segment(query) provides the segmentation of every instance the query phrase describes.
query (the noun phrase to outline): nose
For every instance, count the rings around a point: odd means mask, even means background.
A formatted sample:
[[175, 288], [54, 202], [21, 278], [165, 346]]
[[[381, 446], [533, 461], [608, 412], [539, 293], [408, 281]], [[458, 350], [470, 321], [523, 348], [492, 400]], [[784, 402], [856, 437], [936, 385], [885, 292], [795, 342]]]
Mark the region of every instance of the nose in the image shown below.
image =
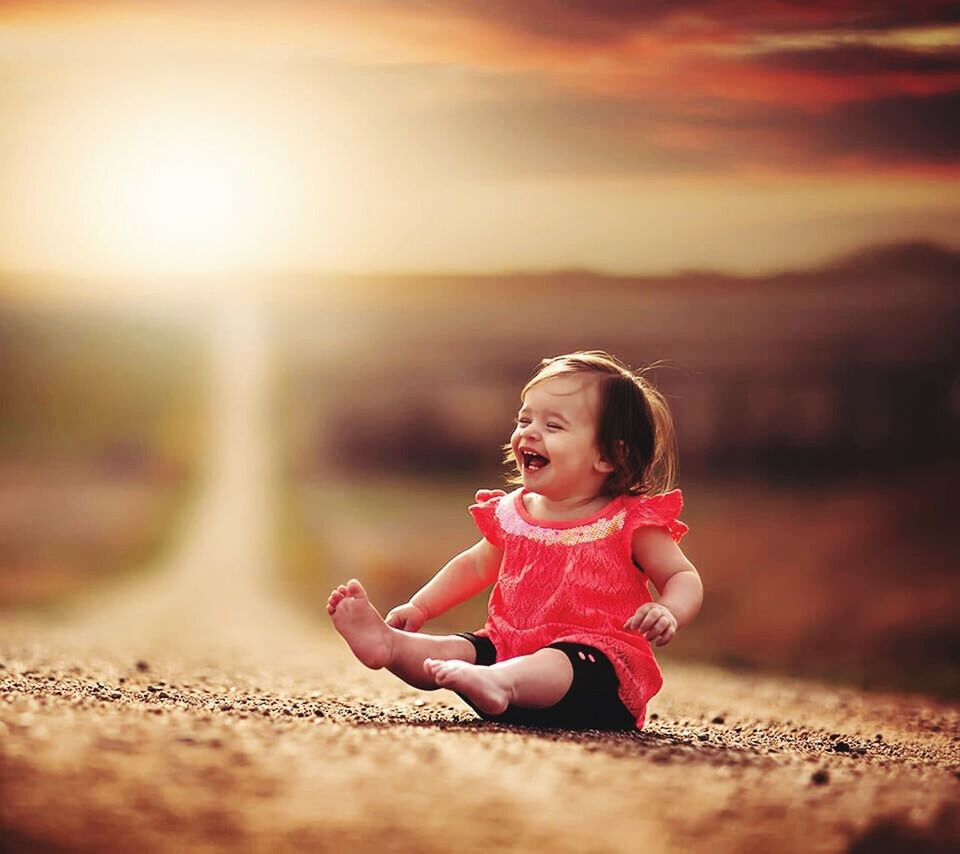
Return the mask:
[[521, 425], [520, 424], [519, 437], [521, 441], [527, 439], [537, 439], [540, 435], [539, 429], [535, 427], [533, 423]]

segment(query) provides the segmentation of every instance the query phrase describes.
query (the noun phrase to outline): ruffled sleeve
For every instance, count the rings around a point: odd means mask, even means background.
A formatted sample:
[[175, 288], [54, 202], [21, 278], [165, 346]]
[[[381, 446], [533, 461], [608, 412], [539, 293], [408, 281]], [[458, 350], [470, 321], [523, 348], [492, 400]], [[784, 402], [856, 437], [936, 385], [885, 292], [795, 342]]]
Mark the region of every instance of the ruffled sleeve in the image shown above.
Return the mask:
[[469, 511], [472, 515], [477, 525], [485, 539], [498, 548], [503, 549], [503, 530], [497, 515], [497, 508], [500, 502], [505, 496], [494, 496], [486, 501], [469, 506]]
[[649, 496], [633, 496], [625, 498], [627, 515], [625, 521], [624, 533], [628, 543], [632, 542], [633, 533], [639, 528], [646, 526], [664, 528], [677, 543], [689, 530], [687, 525], [678, 519], [683, 507], [682, 490], [676, 489], [671, 492]]

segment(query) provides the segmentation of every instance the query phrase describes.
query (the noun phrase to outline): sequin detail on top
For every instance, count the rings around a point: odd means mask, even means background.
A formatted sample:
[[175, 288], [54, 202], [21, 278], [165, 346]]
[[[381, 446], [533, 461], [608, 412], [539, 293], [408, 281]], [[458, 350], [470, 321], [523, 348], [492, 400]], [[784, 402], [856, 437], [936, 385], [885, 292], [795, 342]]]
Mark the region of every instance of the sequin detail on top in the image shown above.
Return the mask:
[[491, 592], [486, 623], [475, 633], [491, 640], [496, 648], [498, 661], [529, 654], [555, 642], [575, 642], [595, 647], [609, 657], [618, 677], [620, 698], [643, 727], [647, 703], [660, 689], [663, 678], [649, 643], [637, 632], [622, 628], [639, 606], [652, 600], [645, 573], [633, 563], [631, 546], [634, 533], [640, 527], [658, 527], [678, 542], [688, 529], [678, 518], [683, 504], [680, 490], [654, 496], [618, 496], [591, 517], [561, 522], [532, 518], [523, 503], [524, 489], [518, 490], [469, 507], [482, 535], [504, 554], [497, 579]]
[[613, 518], [600, 519], [590, 524], [567, 528], [546, 528], [530, 524], [520, 517], [507, 502], [502, 501], [497, 505], [496, 516], [504, 532], [526, 538], [547, 545], [555, 545], [572, 546], [604, 539], [622, 530], [626, 519], [626, 510], [621, 510]]

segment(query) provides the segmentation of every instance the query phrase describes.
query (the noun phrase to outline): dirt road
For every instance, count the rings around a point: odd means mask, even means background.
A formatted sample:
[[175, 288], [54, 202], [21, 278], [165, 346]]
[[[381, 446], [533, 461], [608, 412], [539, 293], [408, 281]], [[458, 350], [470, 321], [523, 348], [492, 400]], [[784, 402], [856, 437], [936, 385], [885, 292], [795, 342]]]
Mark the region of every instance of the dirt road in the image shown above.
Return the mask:
[[219, 327], [215, 452], [195, 514], [169, 564], [80, 604], [71, 618], [50, 624], [33, 617], [0, 618], [0, 851], [116, 850], [523, 851], [948, 851], [960, 843], [960, 708], [901, 695], [873, 695], [781, 679], [757, 678], [706, 668], [671, 666], [643, 733], [615, 735], [526, 732], [479, 723], [456, 697], [410, 690], [386, 673], [369, 673], [352, 660], [321, 614], [311, 623], [278, 599], [271, 590], [268, 444], [264, 435], [261, 341], [253, 314], [232, 316]]

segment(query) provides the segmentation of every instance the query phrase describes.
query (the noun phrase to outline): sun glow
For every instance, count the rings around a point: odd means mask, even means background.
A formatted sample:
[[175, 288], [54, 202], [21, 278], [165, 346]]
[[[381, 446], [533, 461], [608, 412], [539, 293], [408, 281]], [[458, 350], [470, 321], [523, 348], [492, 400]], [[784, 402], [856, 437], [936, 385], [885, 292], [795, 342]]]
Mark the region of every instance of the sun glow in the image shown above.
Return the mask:
[[285, 218], [290, 218], [293, 177], [281, 145], [253, 125], [224, 117], [173, 111], [148, 111], [128, 118], [99, 139], [86, 151], [86, 188], [79, 201], [86, 209], [90, 238], [117, 269], [140, 273], [221, 273], [258, 267], [276, 256]]

